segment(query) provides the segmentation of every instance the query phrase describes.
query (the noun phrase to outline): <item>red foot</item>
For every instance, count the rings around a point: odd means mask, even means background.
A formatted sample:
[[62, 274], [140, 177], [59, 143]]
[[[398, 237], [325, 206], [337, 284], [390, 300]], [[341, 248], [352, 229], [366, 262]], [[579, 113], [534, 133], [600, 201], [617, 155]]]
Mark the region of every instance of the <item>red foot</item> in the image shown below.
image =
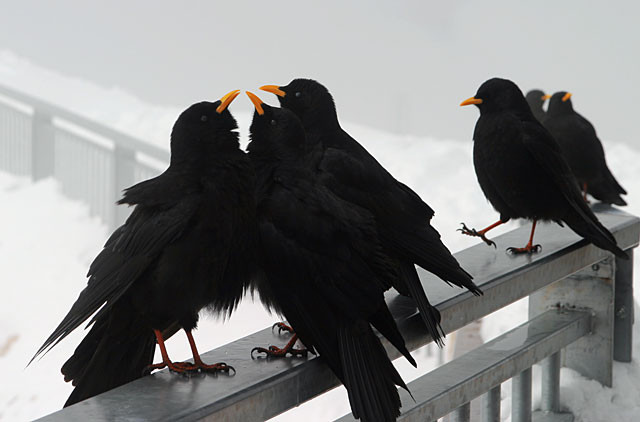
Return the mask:
[[487, 245], [496, 247], [496, 244], [485, 236], [485, 231], [481, 231], [479, 232], [474, 229], [470, 229], [464, 224], [466, 223], [460, 223], [462, 224], [462, 228], [458, 229], [456, 229], [462, 233], [462, 234], [474, 237], [480, 237]]
[[235, 372], [234, 368], [222, 362], [210, 365], [201, 362], [197, 363], [183, 362], [161, 362], [161, 363], [149, 365], [146, 369], [147, 374], [156, 369], [162, 369], [167, 367], [170, 371], [182, 374], [189, 374], [205, 372], [208, 373], [215, 373], [219, 372], [228, 373], [231, 371]]
[[278, 333], [281, 334], [284, 332], [288, 332], [294, 334], [296, 334], [295, 333], [292, 327], [283, 322], [278, 322], [272, 325], [272, 332], [277, 326], [278, 330]]
[[266, 357], [285, 357], [289, 354], [294, 357], [305, 357], [309, 354], [307, 349], [297, 349], [293, 347], [297, 340], [297, 335], [294, 334], [291, 340], [283, 348], [279, 348], [275, 346], [270, 346], [266, 349], [261, 347], [256, 347], [251, 350], [251, 355], [254, 359], [253, 352], [265, 353]]

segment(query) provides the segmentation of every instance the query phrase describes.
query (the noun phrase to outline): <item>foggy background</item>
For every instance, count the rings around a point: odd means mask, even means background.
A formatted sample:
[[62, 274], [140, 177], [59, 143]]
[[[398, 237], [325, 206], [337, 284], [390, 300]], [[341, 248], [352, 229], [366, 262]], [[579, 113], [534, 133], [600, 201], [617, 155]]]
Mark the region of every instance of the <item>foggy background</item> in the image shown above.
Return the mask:
[[[214, 1], [125, 1], [93, 2], [64, 0], [53, 2], [15, 1], [0, 0], [0, 49], [8, 49], [38, 65], [108, 87], [119, 87], [150, 103], [182, 107], [202, 99], [216, 99], [231, 89], [254, 89], [263, 84], [286, 84], [295, 77], [311, 77], [324, 83], [335, 96], [340, 119], [403, 134], [426, 135], [445, 139], [470, 140], [477, 113], [459, 109], [458, 102], [473, 95], [484, 80], [497, 75], [514, 80], [522, 89], [541, 88], [550, 93], [559, 90], [572, 91], [575, 108], [593, 122], [601, 138], [639, 145], [635, 131], [638, 90], [640, 32], [637, 27], [640, 2], [537, 1], [523, 4], [507, 1], [321, 1], [220, 2]], [[237, 109], [250, 111], [249, 101], [238, 101]], [[264, 94], [265, 101], [274, 102], [272, 96]]]

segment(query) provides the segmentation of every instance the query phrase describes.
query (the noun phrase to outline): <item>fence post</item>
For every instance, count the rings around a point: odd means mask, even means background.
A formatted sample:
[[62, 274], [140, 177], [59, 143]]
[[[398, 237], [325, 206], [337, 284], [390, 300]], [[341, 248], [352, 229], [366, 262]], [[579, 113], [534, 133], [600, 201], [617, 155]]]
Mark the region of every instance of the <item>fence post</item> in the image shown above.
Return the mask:
[[622, 362], [631, 362], [632, 358], [634, 311], [633, 288], [633, 248], [626, 251], [630, 257], [629, 261], [616, 258], [615, 283], [615, 311], [614, 334], [614, 360]]
[[563, 355], [563, 366], [569, 367], [579, 372], [586, 377], [593, 379], [606, 386], [612, 386], [614, 302], [614, 290], [615, 260], [611, 254], [609, 257], [598, 263], [584, 269], [571, 276], [552, 284], [532, 294], [529, 300], [529, 314], [530, 318], [551, 308], [567, 308], [588, 309], [593, 314], [593, 325], [591, 334], [584, 337], [565, 348]]
[[54, 155], [55, 151], [55, 134], [51, 116], [35, 108], [32, 118], [32, 156], [31, 171], [32, 179], [36, 181], [53, 175], [55, 159]]
[[[114, 153], [114, 181], [113, 204], [121, 198], [123, 189], [129, 187], [135, 183], [135, 171], [136, 159], [134, 150], [122, 146], [116, 142]], [[116, 208], [114, 214], [114, 221], [109, 222], [113, 229], [124, 223], [132, 211], [126, 206], [118, 206], [114, 205]]]

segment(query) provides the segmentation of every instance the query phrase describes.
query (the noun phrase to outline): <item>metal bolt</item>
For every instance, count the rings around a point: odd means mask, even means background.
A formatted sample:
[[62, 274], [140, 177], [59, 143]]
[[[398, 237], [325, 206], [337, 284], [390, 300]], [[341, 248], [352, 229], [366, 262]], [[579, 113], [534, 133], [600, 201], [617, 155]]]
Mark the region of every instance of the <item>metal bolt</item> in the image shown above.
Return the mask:
[[592, 268], [593, 271], [597, 272], [600, 268], [599, 264], [595, 263], [597, 264], [593, 264], [591, 268]]
[[616, 312], [616, 316], [621, 319], [625, 319], [627, 315], [626, 307], [625, 306], [621, 306]]

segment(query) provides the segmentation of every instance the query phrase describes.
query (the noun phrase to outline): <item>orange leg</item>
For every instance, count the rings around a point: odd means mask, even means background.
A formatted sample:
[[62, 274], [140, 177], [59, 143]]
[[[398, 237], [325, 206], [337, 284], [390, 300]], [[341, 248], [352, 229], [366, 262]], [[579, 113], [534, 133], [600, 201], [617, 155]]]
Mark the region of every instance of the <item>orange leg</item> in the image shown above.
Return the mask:
[[585, 202], [590, 203], [587, 198], [587, 188], [588, 186], [586, 182], [584, 182], [582, 187], [583, 191], [583, 197], [585, 201]]
[[217, 371], [227, 372], [233, 368], [223, 363], [219, 363], [212, 365], [207, 365], [202, 362], [193, 338], [190, 331], [185, 331], [190, 344], [194, 359], [194, 363], [186, 362], [173, 362], [169, 359], [163, 337], [159, 330], [154, 330], [155, 336], [160, 349], [163, 362], [156, 364], [149, 365], [146, 372], [150, 372], [155, 369], [160, 369], [167, 367], [172, 371], [180, 373], [189, 373], [202, 371], [209, 372], [219, 372]]
[[521, 254], [525, 253], [530, 254], [538, 252], [542, 249], [540, 245], [533, 245], [533, 239], [536, 226], [538, 220], [534, 220], [533, 223], [529, 241], [525, 247], [521, 248], [517, 248], [513, 247], [507, 248], [507, 251], [514, 254]]
[[477, 231], [474, 229], [470, 229], [464, 224], [466, 223], [461, 223], [463, 228], [457, 229], [463, 234], [476, 237], [480, 237], [487, 245], [497, 247], [494, 241], [488, 239], [485, 235], [487, 232], [500, 225], [504, 224], [504, 222], [500, 220], [492, 224], [484, 229]]
[[288, 332], [294, 334], [295, 334], [294, 330], [288, 325], [284, 322], [278, 322], [272, 325], [272, 332], [277, 326], [278, 330], [278, 334], [282, 334], [282, 332]]
[[256, 347], [251, 350], [252, 358], [254, 352], [263, 353], [268, 357], [286, 357], [288, 353], [293, 356], [306, 357], [308, 352], [308, 349], [296, 349], [292, 346], [294, 346], [298, 338], [295, 333], [290, 340], [283, 348], [279, 348], [275, 346], [271, 346], [267, 349], [260, 347]]

